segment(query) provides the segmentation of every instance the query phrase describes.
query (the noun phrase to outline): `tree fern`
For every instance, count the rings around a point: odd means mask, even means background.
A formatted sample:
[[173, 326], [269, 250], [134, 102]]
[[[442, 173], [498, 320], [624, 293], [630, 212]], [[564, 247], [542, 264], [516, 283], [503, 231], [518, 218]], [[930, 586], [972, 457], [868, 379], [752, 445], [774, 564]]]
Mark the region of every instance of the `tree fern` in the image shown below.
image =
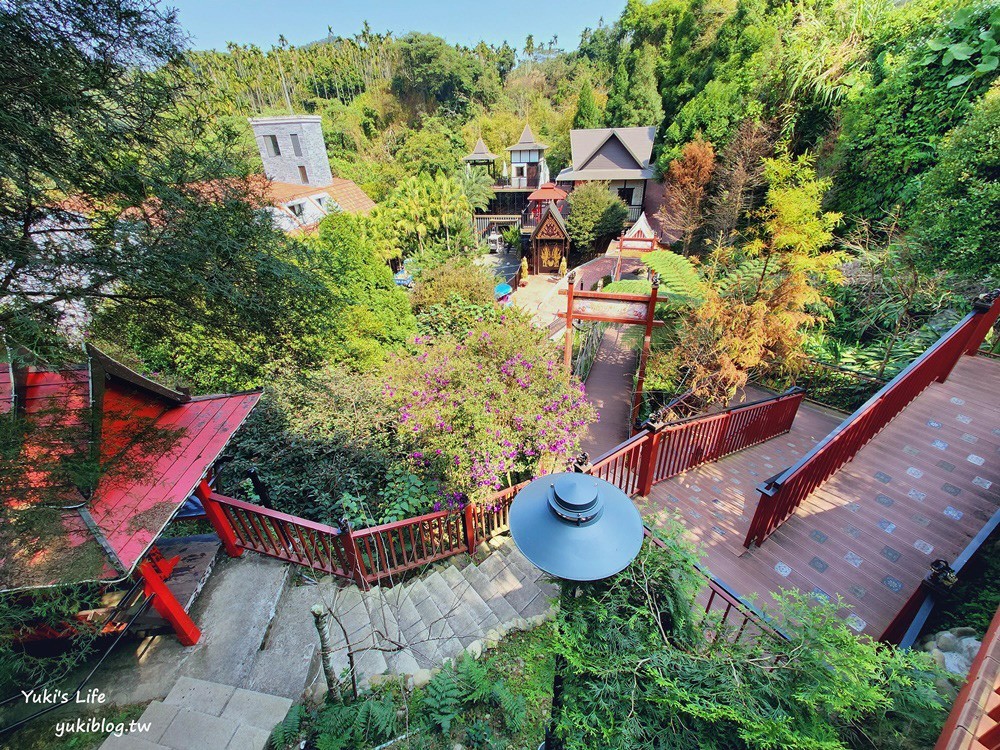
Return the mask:
[[642, 262], [660, 277], [659, 295], [680, 304], [697, 305], [703, 297], [702, 282], [695, 267], [690, 260], [678, 254], [668, 251], [654, 251], [642, 255]]

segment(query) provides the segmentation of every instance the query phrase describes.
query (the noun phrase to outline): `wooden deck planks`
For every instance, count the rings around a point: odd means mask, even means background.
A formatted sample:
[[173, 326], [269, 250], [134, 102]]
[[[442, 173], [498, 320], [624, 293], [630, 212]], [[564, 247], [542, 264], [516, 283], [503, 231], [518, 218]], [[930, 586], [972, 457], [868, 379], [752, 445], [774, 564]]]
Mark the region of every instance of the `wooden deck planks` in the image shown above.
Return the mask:
[[754, 486], [792, 463], [837, 424], [830, 415], [804, 403], [789, 434], [659, 484], [641, 509], [662, 520], [671, 511], [679, 512], [690, 538], [703, 546], [707, 568], [742, 596], [758, 595], [758, 605], [766, 607], [770, 592], [790, 587], [830, 597], [840, 595], [852, 609], [843, 611], [853, 629], [878, 637], [917, 587], [934, 559], [954, 560], [1000, 505], [1000, 385], [1000, 363], [985, 358], [963, 357], [946, 383], [932, 385], [828, 482], [817, 490], [761, 547], [746, 551], [741, 543], [759, 497]]

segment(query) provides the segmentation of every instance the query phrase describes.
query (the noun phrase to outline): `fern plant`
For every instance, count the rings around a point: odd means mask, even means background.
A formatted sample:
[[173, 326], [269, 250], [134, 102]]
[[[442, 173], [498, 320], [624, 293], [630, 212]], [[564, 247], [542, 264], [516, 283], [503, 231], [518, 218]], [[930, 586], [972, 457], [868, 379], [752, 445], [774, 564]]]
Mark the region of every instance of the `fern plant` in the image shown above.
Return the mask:
[[645, 253], [642, 258], [643, 263], [660, 277], [660, 286], [657, 295], [684, 305], [698, 305], [704, 296], [702, 282], [696, 269], [690, 260], [678, 254], [665, 250]]
[[463, 702], [467, 704], [484, 702], [490, 698], [493, 690], [493, 684], [489, 673], [491, 663], [478, 661], [467, 654], [463, 654], [456, 663], [455, 667], [460, 686], [464, 692]]
[[303, 739], [302, 720], [307, 715], [303, 705], [295, 705], [289, 711], [283, 721], [276, 725], [272, 731], [269, 741], [270, 750], [285, 750], [289, 747], [298, 744]]
[[424, 706], [432, 723], [444, 733], [449, 733], [453, 720], [459, 716], [463, 698], [463, 694], [456, 675], [452, 670], [445, 669], [439, 672], [427, 685], [424, 700]]

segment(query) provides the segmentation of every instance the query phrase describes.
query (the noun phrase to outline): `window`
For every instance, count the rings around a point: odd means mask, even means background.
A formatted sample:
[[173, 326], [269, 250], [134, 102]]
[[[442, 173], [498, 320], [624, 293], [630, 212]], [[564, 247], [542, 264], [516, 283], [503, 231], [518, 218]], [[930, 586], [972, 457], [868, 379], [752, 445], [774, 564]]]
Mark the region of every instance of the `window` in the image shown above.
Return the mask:
[[302, 184], [309, 184], [308, 174], [305, 166], [298, 166], [299, 177]]
[[300, 142], [298, 134], [290, 134], [291, 141], [294, 155], [300, 157], [302, 156], [302, 151]]
[[289, 204], [288, 205], [289, 210], [298, 218], [302, 218], [305, 208], [305, 204], [301, 202], [297, 203]]
[[622, 187], [618, 189], [618, 196], [624, 201], [627, 206], [632, 206], [635, 191], [635, 187]]
[[264, 138], [267, 154], [273, 157], [280, 156], [281, 152], [276, 135], [265, 135]]

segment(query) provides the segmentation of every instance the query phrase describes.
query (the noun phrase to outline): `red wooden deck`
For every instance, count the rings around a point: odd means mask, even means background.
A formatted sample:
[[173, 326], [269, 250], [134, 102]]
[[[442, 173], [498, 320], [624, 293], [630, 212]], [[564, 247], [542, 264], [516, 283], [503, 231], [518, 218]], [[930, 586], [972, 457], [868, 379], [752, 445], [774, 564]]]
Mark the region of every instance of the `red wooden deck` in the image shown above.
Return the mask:
[[877, 638], [914, 592], [934, 559], [954, 560], [1000, 505], [1000, 362], [983, 357], [962, 357], [946, 383], [931, 385], [829, 481], [812, 494], [786, 523], [759, 547], [748, 551], [741, 545], [758, 501], [757, 484], [790, 465], [840, 421], [836, 416], [804, 403], [790, 433], [714, 463], [702, 466], [654, 486], [648, 501], [639, 508], [660, 521], [677, 511], [693, 540], [701, 544], [709, 571], [745, 598], [756, 594], [757, 606], [766, 609], [773, 591], [795, 588], [821, 596], [840, 597], [852, 608], [843, 612], [852, 628]]

